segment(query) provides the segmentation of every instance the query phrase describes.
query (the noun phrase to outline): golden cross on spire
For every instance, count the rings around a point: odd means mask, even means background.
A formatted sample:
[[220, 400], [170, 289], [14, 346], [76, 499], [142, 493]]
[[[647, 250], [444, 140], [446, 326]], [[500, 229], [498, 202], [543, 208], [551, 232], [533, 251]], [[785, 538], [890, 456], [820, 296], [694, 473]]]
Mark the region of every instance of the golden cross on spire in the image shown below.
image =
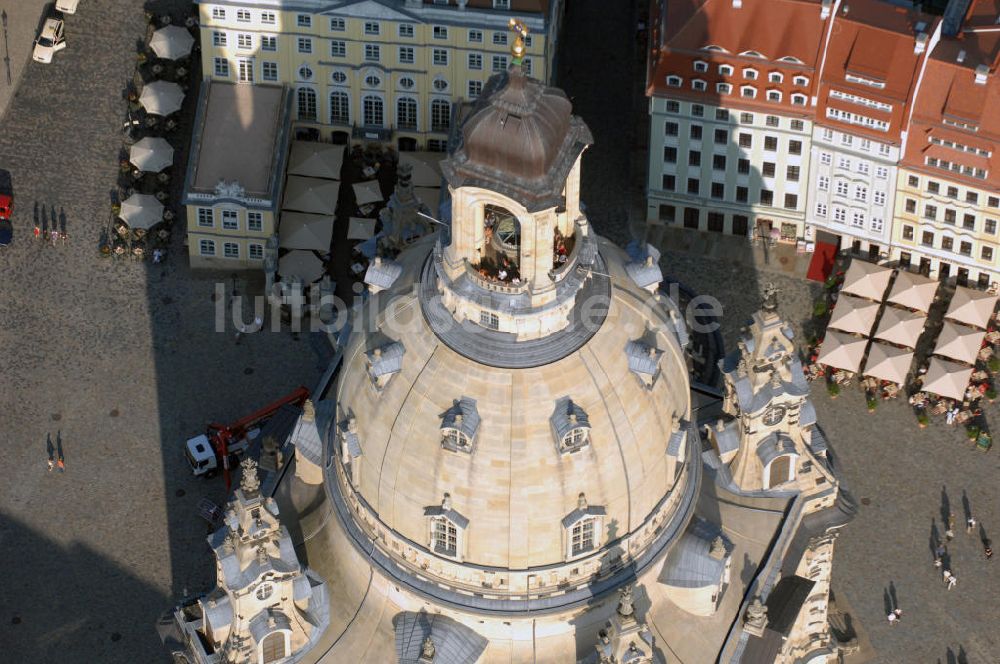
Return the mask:
[[509, 28], [517, 33], [511, 49], [513, 64], [520, 66], [522, 63], [525, 51], [525, 40], [527, 39], [529, 31], [526, 25], [521, 21], [512, 17], [509, 21]]

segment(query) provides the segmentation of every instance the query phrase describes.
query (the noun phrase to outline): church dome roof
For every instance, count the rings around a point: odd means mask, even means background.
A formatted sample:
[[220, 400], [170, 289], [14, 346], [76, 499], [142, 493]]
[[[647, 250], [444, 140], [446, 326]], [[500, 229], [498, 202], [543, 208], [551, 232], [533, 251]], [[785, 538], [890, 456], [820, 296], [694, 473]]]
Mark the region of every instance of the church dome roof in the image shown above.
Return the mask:
[[[581, 508], [581, 493], [594, 513], [603, 513], [602, 546], [641, 528], [653, 531], [648, 520], [664, 503], [678, 477], [668, 449], [676, 434], [673, 419], [690, 417], [690, 394], [685, 361], [667, 313], [627, 277], [624, 254], [602, 239], [598, 244], [613, 286], [606, 321], [580, 348], [549, 364], [519, 368], [490, 366], [460, 354], [439, 338], [427, 321], [421, 298], [426, 292], [413, 286], [425, 267], [431, 247], [427, 241], [399, 255], [404, 274], [390, 288], [365, 304], [364, 321], [377, 321], [377, 330], [355, 331], [347, 345], [335, 397], [340, 421], [350, 417], [361, 451], [352, 488], [383, 526], [421, 548], [428, 545], [427, 515], [448, 512], [464, 530], [464, 563], [513, 570], [563, 563], [566, 558], [566, 518]], [[658, 375], [650, 388], [631, 367], [627, 347], [638, 338], [657, 346]], [[372, 350], [395, 342], [403, 346], [401, 367], [387, 382], [377, 387], [370, 368]], [[560, 452], [561, 437], [575, 427], [587, 427], [587, 442], [578, 451]], [[466, 446], [445, 445], [445, 429], [465, 435]]]

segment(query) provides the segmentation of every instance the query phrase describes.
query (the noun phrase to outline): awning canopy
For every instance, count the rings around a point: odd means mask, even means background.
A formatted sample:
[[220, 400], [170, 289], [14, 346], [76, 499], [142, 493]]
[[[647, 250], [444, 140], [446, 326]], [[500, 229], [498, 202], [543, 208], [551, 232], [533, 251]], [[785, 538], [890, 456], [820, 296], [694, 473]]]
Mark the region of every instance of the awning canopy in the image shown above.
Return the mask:
[[357, 205], [361, 206], [366, 204], [379, 202], [384, 200], [381, 191], [378, 181], [372, 180], [353, 184], [354, 191]]
[[351, 217], [349, 221], [349, 226], [347, 235], [347, 239], [352, 240], [366, 240], [374, 236], [376, 220], [374, 219]]
[[339, 182], [330, 180], [292, 175], [287, 178], [284, 198], [283, 209], [322, 215], [335, 215], [339, 192]]
[[863, 374], [902, 385], [905, 381], [913, 358], [913, 351], [906, 349], [900, 348], [886, 344], [876, 342], [871, 345]]
[[880, 305], [878, 302], [842, 294], [838, 298], [832, 313], [828, 327], [834, 329], [866, 336], [870, 334], [874, 326]]
[[152, 195], [134, 193], [129, 198], [122, 202], [119, 217], [134, 229], [148, 229], [163, 220], [164, 205]]
[[923, 390], [942, 397], [958, 400], [963, 400], [973, 369], [971, 367], [932, 356], [927, 373], [924, 375]]
[[289, 156], [288, 175], [295, 175], [336, 180], [340, 180], [345, 146], [326, 143], [303, 141], [294, 141]]
[[439, 162], [448, 155], [443, 152], [400, 152], [399, 157], [399, 164], [408, 164], [412, 166], [412, 183], [414, 187], [429, 187], [440, 188], [442, 183], [442, 175]]
[[891, 289], [886, 301], [890, 303], [924, 312], [928, 312], [936, 294], [939, 282], [929, 277], [917, 273], [913, 273], [900, 269], [897, 273]]
[[131, 146], [129, 154], [131, 163], [141, 171], [150, 172], [159, 172], [173, 164], [174, 148], [163, 138], [146, 136]]
[[330, 249], [334, 222], [334, 217], [327, 215], [320, 215], [289, 211], [284, 211], [281, 216], [279, 231], [279, 246], [284, 249], [317, 250], [327, 253]]
[[918, 340], [924, 328], [927, 318], [924, 314], [892, 306], [886, 306], [884, 310], [873, 338], [886, 341], [911, 348], [915, 348]]
[[853, 259], [845, 275], [841, 293], [850, 294], [881, 302], [892, 275], [892, 269], [859, 259]]
[[185, 95], [181, 87], [176, 83], [165, 81], [155, 81], [144, 86], [139, 98], [140, 104], [151, 114], [165, 116], [170, 115], [180, 110]]
[[854, 372], [858, 371], [864, 355], [867, 339], [842, 332], [830, 330], [826, 334], [821, 347], [817, 362], [838, 369]]
[[159, 58], [174, 60], [182, 58], [190, 54], [194, 43], [194, 38], [187, 29], [178, 26], [170, 25], [154, 32], [149, 43], [150, 47]]
[[979, 352], [986, 333], [982, 330], [950, 321], [945, 321], [935, 347], [934, 354], [971, 365], [975, 364]]
[[997, 304], [997, 296], [981, 291], [959, 286], [956, 290], [948, 309], [945, 317], [956, 321], [984, 329], [985, 330]]
[[284, 278], [289, 278], [295, 276], [301, 278], [304, 283], [309, 284], [321, 278], [324, 272], [323, 262], [311, 251], [294, 250], [287, 253], [279, 258], [278, 273]]

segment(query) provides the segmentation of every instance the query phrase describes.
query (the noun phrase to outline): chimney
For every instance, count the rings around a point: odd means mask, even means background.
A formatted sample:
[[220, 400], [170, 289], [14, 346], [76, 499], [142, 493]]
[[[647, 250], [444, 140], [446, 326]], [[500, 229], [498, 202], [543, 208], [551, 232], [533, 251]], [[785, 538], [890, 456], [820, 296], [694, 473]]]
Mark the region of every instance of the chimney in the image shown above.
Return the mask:
[[989, 66], [985, 64], [981, 64], [976, 67], [975, 72], [975, 83], [978, 85], [984, 85], [986, 84], [989, 72]]
[[928, 39], [928, 34], [925, 32], [919, 32], [916, 37], [914, 48], [914, 54], [919, 55], [925, 52], [926, 50]]
[[956, 59], [956, 62], [960, 63], [964, 63], [966, 55], [966, 51], [963, 49], [958, 52]]
[[821, 7], [821, 13], [820, 17], [822, 21], [830, 17], [833, 3], [833, 0], [822, 0]]

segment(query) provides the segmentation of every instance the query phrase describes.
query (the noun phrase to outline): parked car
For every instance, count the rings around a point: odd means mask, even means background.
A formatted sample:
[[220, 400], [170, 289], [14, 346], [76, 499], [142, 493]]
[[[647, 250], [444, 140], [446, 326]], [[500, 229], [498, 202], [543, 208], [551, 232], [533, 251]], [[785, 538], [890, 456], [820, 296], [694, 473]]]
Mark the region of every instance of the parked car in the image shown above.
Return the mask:
[[55, 18], [47, 18], [44, 24], [41, 33], [36, 40], [32, 56], [35, 61], [43, 63], [50, 63], [55, 52], [62, 50], [66, 47], [64, 36], [64, 24], [63, 20]]
[[80, 0], [57, 0], [55, 7], [57, 10], [65, 14], [75, 14]]

